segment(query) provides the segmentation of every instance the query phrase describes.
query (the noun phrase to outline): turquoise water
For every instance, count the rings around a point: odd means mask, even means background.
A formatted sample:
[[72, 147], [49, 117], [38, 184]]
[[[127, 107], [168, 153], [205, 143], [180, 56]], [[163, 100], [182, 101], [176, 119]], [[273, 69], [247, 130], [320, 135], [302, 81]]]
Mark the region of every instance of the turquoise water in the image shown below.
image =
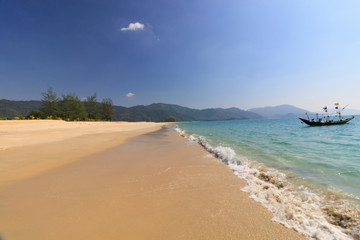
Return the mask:
[[[255, 199], [261, 202], [270, 210], [274, 212], [274, 219], [289, 227], [296, 228], [295, 223], [289, 223], [288, 219], [282, 219], [277, 214], [284, 203], [274, 206], [272, 197], [286, 198], [291, 204], [292, 199], [304, 198], [304, 194], [312, 197], [309, 199], [301, 199], [299, 204], [310, 203], [299, 208], [315, 208], [300, 217], [315, 217], [310, 215], [323, 215], [323, 220], [319, 220], [319, 224], [325, 220], [329, 223], [328, 230], [332, 238], [321, 234], [318, 229], [302, 230], [297, 230], [312, 238], [341, 239], [351, 238], [358, 239], [360, 232], [360, 119], [359, 116], [347, 124], [331, 126], [315, 127], [308, 127], [297, 119], [253, 120], [181, 123], [177, 126], [189, 135], [191, 140], [197, 141], [201, 144], [210, 152], [229, 164], [234, 171], [236, 175], [248, 181], [249, 185], [245, 190]], [[290, 204], [283, 214], [285, 218], [299, 217], [294, 213], [289, 217], [286, 212], [296, 207]], [[270, 186], [263, 187], [267, 184], [275, 185], [271, 196], [266, 195]], [[315, 213], [316, 208], [322, 209], [322, 213]], [[337, 229], [342, 232], [336, 236]], [[344, 219], [349, 219], [347, 223]]]

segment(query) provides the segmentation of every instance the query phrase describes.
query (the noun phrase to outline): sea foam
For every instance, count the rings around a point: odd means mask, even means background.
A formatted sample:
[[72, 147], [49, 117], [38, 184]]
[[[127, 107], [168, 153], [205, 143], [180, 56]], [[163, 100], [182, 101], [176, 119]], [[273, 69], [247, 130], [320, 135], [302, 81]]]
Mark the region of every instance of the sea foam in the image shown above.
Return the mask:
[[241, 189], [249, 194], [251, 198], [259, 202], [271, 212], [273, 213], [273, 220], [295, 230], [311, 239], [360, 239], [360, 212], [349, 203], [342, 200], [337, 199], [331, 195], [322, 195], [314, 192], [303, 185], [295, 184], [290, 180], [291, 176], [257, 162], [249, 160], [245, 157], [238, 154], [231, 147], [221, 146], [211, 146], [204, 137], [195, 135], [189, 135], [183, 130], [176, 126], [175, 130], [182, 136], [186, 138], [190, 141], [196, 142], [206, 149], [210, 153], [231, 168], [235, 175], [247, 182], [247, 186]]

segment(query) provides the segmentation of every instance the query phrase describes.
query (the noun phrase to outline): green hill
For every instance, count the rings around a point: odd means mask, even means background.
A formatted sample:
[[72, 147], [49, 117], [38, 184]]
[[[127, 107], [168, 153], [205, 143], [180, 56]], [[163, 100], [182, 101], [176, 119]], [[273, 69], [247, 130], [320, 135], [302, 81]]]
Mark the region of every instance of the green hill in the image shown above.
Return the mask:
[[14, 101], [3, 99], [1, 100], [0, 101], [0, 116], [5, 117], [9, 119], [20, 116], [25, 116], [33, 110], [39, 109], [41, 105], [41, 101]]
[[230, 120], [255, 119], [262, 118], [262, 117], [254, 113], [238, 109], [231, 108], [229, 109], [215, 108], [217, 109], [206, 109], [202, 110], [194, 109], [189, 108], [171, 104], [156, 103], [146, 106], [141, 106], [143, 105], [128, 108], [122, 107], [115, 107], [115, 112], [114, 117], [119, 120], [126, 121], [162, 121], [167, 118], [172, 117], [176, 119], [176, 121], [207, 121]]

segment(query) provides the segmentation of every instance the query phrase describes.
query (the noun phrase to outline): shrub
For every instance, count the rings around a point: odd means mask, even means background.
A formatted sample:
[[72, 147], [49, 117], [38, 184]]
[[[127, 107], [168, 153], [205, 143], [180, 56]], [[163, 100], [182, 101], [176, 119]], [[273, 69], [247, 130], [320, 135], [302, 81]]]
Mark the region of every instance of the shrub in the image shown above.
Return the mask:
[[175, 118], [171, 117], [167, 118], [163, 121], [166, 122], [176, 122]]
[[13, 120], [20, 120], [20, 118], [18, 117], [14, 117]]
[[38, 110], [34, 110], [30, 112], [26, 117], [28, 119], [39, 119], [43, 118], [44, 115], [42, 111]]

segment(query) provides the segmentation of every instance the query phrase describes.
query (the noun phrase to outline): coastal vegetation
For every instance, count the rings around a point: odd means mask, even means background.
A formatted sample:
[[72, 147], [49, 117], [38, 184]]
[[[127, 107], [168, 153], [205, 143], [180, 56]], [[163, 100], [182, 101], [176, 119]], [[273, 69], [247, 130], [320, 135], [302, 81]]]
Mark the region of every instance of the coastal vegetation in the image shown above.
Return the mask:
[[103, 99], [101, 103], [97, 100], [96, 92], [92, 96], [86, 97], [82, 102], [77, 95], [73, 93], [69, 94], [62, 94], [61, 98], [57, 97], [56, 92], [50, 87], [46, 92], [42, 93], [41, 105], [40, 109], [36, 112], [32, 112], [27, 115], [27, 118], [32, 118], [32, 117], [44, 119], [61, 119], [71, 121], [78, 120], [76, 121], [93, 120], [102, 120], [109, 121], [114, 120], [113, 115], [113, 101], [109, 98]]
[[52, 119], [72, 121], [84, 121], [99, 120], [108, 121], [115, 120], [113, 116], [114, 112], [114, 107], [111, 98], [106, 98], [101, 101], [103, 102], [98, 102], [96, 92], [91, 96], [87, 97], [82, 100], [74, 93], [62, 94], [60, 98], [53, 89], [54, 88], [49, 87], [46, 92], [43, 92], [41, 101], [17, 101], [1, 100], [0, 109], [0, 116], [0, 120], [12, 119], [16, 120], [29, 119]]
[[168, 118], [167, 118], [163, 121], [166, 122], [176, 122], [176, 119], [174, 117], [170, 117]]

